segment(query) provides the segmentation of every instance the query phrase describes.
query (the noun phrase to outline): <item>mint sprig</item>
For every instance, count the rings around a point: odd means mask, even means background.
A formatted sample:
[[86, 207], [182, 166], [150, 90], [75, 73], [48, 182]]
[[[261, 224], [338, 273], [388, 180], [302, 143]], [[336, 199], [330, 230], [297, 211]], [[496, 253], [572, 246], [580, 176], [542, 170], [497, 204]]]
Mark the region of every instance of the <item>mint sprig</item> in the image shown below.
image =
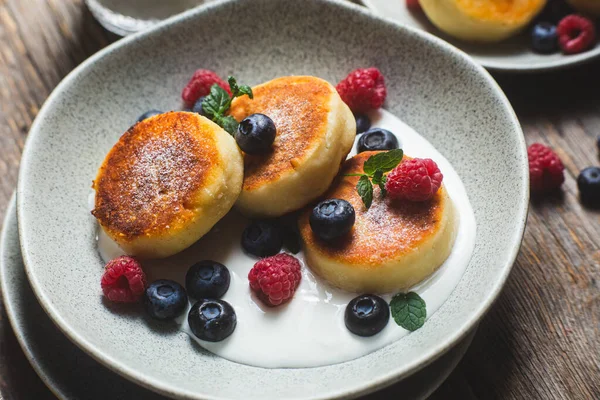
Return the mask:
[[408, 293], [399, 293], [392, 298], [390, 305], [392, 317], [399, 326], [412, 332], [420, 328], [424, 325], [425, 319], [427, 315], [425, 302], [416, 292], [410, 292]]
[[385, 152], [379, 153], [366, 160], [363, 166], [364, 174], [349, 174], [345, 176], [361, 176], [356, 187], [359, 194], [366, 208], [369, 209], [372, 203], [373, 197], [373, 185], [379, 185], [382, 197], [386, 196], [385, 184], [387, 180], [385, 173], [390, 171], [396, 167], [402, 160], [404, 154], [402, 149], [395, 149]]
[[233, 136], [238, 128], [238, 122], [231, 116], [227, 116], [226, 113], [229, 109], [234, 98], [248, 95], [250, 99], [253, 99], [252, 89], [245, 85], [239, 86], [234, 77], [229, 76], [228, 81], [232, 96], [230, 96], [223, 88], [216, 84], [211, 87], [210, 92], [204, 99], [202, 103], [202, 108], [207, 117], [216, 123]]
[[373, 197], [373, 186], [369, 179], [368, 175], [362, 175], [359, 180], [356, 187], [359, 194], [361, 198], [367, 209], [369, 209], [372, 203]]

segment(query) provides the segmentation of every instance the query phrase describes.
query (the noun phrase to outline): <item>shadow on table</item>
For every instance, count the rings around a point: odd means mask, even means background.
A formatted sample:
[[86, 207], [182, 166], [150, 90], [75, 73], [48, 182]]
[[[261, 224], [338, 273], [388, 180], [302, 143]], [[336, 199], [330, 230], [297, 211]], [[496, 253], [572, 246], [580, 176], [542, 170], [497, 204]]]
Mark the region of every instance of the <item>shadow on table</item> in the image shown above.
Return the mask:
[[30, 366], [17, 341], [0, 300], [0, 319], [2, 322], [0, 325], [0, 398], [13, 399], [25, 399], [50, 400], [55, 399], [34, 371]]
[[515, 335], [511, 328], [508, 318], [504, 316], [505, 310], [499, 308], [499, 304], [509, 304], [509, 300], [502, 297], [509, 297], [509, 291], [504, 290], [488, 314], [481, 322], [472, 343], [467, 352], [456, 368], [440, 388], [428, 400], [447, 400], [451, 399], [472, 400], [487, 400], [515, 398], [510, 389], [511, 376], [520, 372], [516, 362], [517, 358], [514, 353], [519, 350]]
[[514, 74], [494, 72], [492, 74], [504, 91], [518, 114], [525, 115], [532, 118], [556, 115], [563, 115], [567, 112], [576, 112], [593, 107], [597, 110], [600, 103], [600, 79], [598, 73], [600, 69], [600, 60], [596, 60], [587, 64], [554, 72], [531, 74]]

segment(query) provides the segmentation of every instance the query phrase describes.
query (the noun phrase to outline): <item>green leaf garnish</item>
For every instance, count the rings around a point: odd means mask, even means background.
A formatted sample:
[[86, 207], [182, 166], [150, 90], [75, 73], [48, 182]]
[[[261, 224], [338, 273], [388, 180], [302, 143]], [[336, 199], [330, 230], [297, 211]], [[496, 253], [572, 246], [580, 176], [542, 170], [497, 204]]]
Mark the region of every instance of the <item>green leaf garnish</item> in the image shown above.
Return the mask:
[[372, 183], [378, 185], [381, 191], [382, 198], [386, 196], [387, 192], [385, 188], [385, 184], [387, 180], [387, 176], [383, 175], [383, 171], [381, 170], [376, 170], [372, 178]]
[[403, 157], [403, 149], [394, 149], [386, 152], [379, 153], [370, 157], [364, 164], [363, 169], [365, 174], [372, 176], [379, 170], [383, 172], [387, 172], [393, 169], [402, 161]]
[[223, 116], [224, 112], [230, 107], [231, 100], [227, 92], [217, 84], [214, 84], [211, 88], [209, 95], [205, 97], [202, 103], [202, 109], [208, 116], [214, 120], [219, 117]]
[[238, 128], [239, 123], [231, 116], [226, 116], [220, 118], [217, 123], [226, 131], [232, 135], [234, 135]]
[[384, 171], [380, 170], [376, 170], [372, 176], [372, 183], [375, 184], [379, 185], [381, 183], [385, 181], [386, 177], [383, 175]]
[[390, 305], [392, 317], [399, 326], [412, 332], [422, 327], [425, 321], [426, 315], [426, 305], [424, 300], [415, 292], [410, 292], [406, 294], [400, 293], [392, 298]]
[[248, 95], [250, 99], [253, 99], [253, 95], [252, 90], [249, 86], [246, 85], [238, 86], [236, 79], [232, 76], [228, 76], [228, 81], [230, 88], [230, 89], [233, 95], [233, 98], [242, 96], [243, 95]]
[[369, 209], [372, 203], [373, 197], [373, 186], [367, 175], [363, 175], [359, 180], [356, 187], [358, 193], [361, 198], [367, 209]]
[[402, 149], [395, 149], [385, 152], [379, 153], [366, 160], [363, 166], [364, 174], [348, 174], [345, 176], [360, 176], [357, 186], [357, 190], [368, 210], [371, 206], [373, 197], [373, 185], [378, 185], [381, 191], [381, 196], [385, 197], [387, 193], [385, 186], [387, 179], [385, 173], [390, 171], [396, 167], [402, 160], [404, 155]]
[[229, 109], [234, 98], [248, 95], [250, 99], [253, 99], [253, 93], [251, 88], [245, 85], [239, 86], [234, 77], [229, 76], [228, 81], [232, 95], [231, 97], [223, 88], [216, 84], [211, 87], [210, 93], [204, 99], [202, 103], [203, 110], [208, 117], [232, 135], [234, 135], [238, 125], [237, 121], [231, 116], [224, 115]]

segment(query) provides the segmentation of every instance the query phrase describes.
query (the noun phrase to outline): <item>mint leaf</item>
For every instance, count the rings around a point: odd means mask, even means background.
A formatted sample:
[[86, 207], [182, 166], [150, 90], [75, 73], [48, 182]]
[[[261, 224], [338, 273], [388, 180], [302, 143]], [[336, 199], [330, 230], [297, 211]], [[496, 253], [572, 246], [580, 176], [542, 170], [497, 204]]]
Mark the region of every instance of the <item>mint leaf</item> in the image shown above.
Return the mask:
[[239, 89], [236, 79], [232, 76], [228, 76], [228, 82], [231, 92], [234, 96], [235, 98], [235, 94]]
[[403, 149], [395, 149], [380, 153], [370, 157], [364, 162], [363, 167], [364, 174], [347, 174], [344, 176], [360, 176], [357, 186], [357, 190], [368, 210], [371, 206], [373, 197], [373, 185], [378, 185], [381, 191], [381, 196], [385, 197], [387, 193], [385, 186], [387, 178], [384, 174], [397, 166], [403, 160]]
[[383, 175], [383, 171], [380, 169], [379, 169], [375, 171], [372, 176], [372, 183], [375, 184], [379, 185], [381, 183], [385, 180], [385, 176]]
[[403, 149], [394, 149], [386, 152], [379, 153], [370, 157], [364, 164], [363, 167], [364, 173], [369, 176], [373, 176], [376, 171], [381, 170], [383, 174], [383, 172], [387, 172], [393, 169], [402, 161], [403, 157]]
[[388, 178], [384, 175], [382, 170], [376, 170], [372, 178], [372, 183], [378, 185], [381, 191], [382, 198], [386, 196], [387, 192], [385, 188], [385, 184]]
[[244, 95], [248, 95], [250, 99], [253, 99], [253, 94], [252, 90], [249, 86], [245, 85], [240, 86], [238, 85], [236, 80], [233, 76], [229, 76], [228, 79], [229, 86], [233, 96], [233, 98], [240, 97]]
[[217, 122], [223, 129], [232, 135], [234, 135], [238, 128], [238, 123], [236, 119], [231, 116], [227, 116], [225, 117], [220, 117], [218, 121]]
[[230, 97], [226, 90], [215, 84], [211, 87], [210, 92], [204, 99], [202, 103], [202, 107], [205, 114], [216, 123], [232, 135], [234, 135], [239, 125], [237, 121], [231, 116], [225, 116], [231, 105], [233, 98], [248, 95], [252, 100], [253, 96], [252, 89], [248, 86], [239, 86], [234, 77], [229, 76], [228, 81], [233, 97]]
[[371, 182], [368, 176], [364, 175], [359, 179], [356, 187], [357, 191], [361, 198], [366, 208], [369, 209], [372, 203], [373, 197], [373, 187]]
[[246, 96], [247, 94], [250, 99], [253, 99], [253, 93], [251, 87], [246, 85], [243, 85], [239, 87], [238, 93], [239, 93], [237, 97], [241, 96], [245, 94]]
[[422, 327], [425, 321], [426, 315], [426, 305], [424, 300], [415, 292], [410, 292], [406, 294], [400, 293], [392, 298], [390, 305], [392, 317], [399, 326], [412, 332]]
[[385, 188], [385, 182], [378, 184], [380, 188], [380, 192], [382, 197], [383, 197], [384, 199], [387, 194], [387, 190]]
[[211, 87], [210, 94], [206, 96], [202, 103], [202, 107], [204, 112], [217, 123], [216, 118], [222, 116], [229, 107], [231, 100], [228, 93], [222, 88], [219, 85], [215, 84]]

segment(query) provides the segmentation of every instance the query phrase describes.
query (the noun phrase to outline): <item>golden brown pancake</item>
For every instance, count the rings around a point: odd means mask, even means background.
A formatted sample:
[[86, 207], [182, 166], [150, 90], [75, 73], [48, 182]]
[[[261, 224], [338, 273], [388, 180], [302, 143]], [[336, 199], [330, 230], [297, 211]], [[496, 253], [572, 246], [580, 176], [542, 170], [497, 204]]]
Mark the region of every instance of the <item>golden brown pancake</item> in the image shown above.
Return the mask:
[[254, 216], [278, 216], [302, 207], [322, 194], [329, 186], [351, 148], [355, 137], [355, 122], [351, 112], [341, 99], [333, 86], [320, 78], [308, 76], [293, 76], [278, 78], [253, 88], [254, 100], [250, 99], [246, 96], [235, 99], [229, 113], [239, 121], [252, 114], [259, 113], [267, 115], [274, 121], [277, 131], [272, 151], [264, 155], [244, 155], [244, 179], [243, 190], [237, 204], [241, 211]]
[[449, 255], [454, 242], [457, 226], [454, 214], [454, 207], [443, 185], [431, 200], [426, 202], [412, 202], [405, 200], [394, 200], [389, 197], [381, 198], [379, 187], [375, 188], [372, 206], [367, 210], [356, 190], [358, 177], [345, 177], [344, 174], [363, 173], [363, 164], [374, 152], [363, 152], [345, 162], [339, 177], [324, 197], [344, 199], [351, 203], [356, 212], [356, 221], [351, 231], [345, 236], [334, 241], [326, 242], [315, 236], [309, 224], [309, 218], [312, 208], [307, 208], [300, 218], [300, 230], [305, 246], [306, 259], [310, 268], [333, 285], [349, 291], [364, 293], [368, 292], [383, 293], [406, 289], [416, 284], [435, 271]]
[[93, 186], [96, 192], [94, 215], [106, 233], [130, 254], [146, 257], [164, 257], [179, 252], [196, 241], [214, 225], [232, 206], [240, 192], [243, 172], [241, 155], [232, 137], [211, 121], [194, 113], [182, 112], [169, 112], [152, 117], [136, 124], [126, 132], [109, 152], [99, 170]]

